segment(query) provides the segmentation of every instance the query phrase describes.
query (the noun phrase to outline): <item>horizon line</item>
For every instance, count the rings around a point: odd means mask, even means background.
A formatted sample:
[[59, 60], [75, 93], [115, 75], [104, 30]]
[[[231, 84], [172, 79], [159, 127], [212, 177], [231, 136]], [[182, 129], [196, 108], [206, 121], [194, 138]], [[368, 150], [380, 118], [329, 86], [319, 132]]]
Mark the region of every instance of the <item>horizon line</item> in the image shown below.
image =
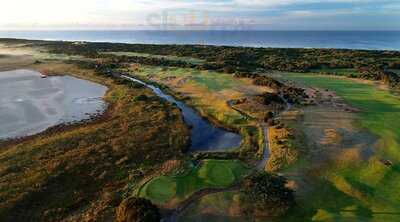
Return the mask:
[[344, 29], [340, 30], [340, 29], [335, 30], [331, 29], [296, 29], [284, 29], [280, 30], [272, 29], [219, 29], [0, 29], [0, 32], [35, 32], [33, 31], [42, 32], [40, 31], [46, 32], [50, 31], [54, 32], [61, 31], [83, 31], [87, 32], [94, 31], [107, 31], [114, 32], [122, 31], [120, 32], [127, 31], [167, 31], [165, 32], [172, 31], [213, 31], [240, 32], [259, 31], [282, 32], [311, 32], [315, 31], [324, 32], [400, 32], [400, 29], [396, 30], [397, 29], [375, 29], [377, 30], [370, 29], [350, 30]]

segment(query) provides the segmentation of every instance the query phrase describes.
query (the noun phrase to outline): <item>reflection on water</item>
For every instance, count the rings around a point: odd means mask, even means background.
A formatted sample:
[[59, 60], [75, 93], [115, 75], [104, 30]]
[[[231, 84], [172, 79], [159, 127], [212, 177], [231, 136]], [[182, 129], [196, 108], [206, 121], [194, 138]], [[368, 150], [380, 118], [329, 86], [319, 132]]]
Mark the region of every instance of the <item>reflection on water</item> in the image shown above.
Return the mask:
[[0, 139], [26, 136], [41, 132], [50, 127], [61, 123], [77, 121], [89, 119], [91, 115], [102, 112], [106, 106], [104, 102], [101, 98], [105, 93], [107, 88], [101, 85], [69, 76], [59, 76], [43, 78], [41, 74], [37, 72], [28, 70], [16, 70], [14, 71], [0, 72]]
[[200, 151], [223, 150], [239, 147], [241, 142], [241, 136], [239, 135], [214, 126], [195, 112], [194, 110], [186, 105], [182, 102], [178, 101], [171, 96], [164, 93], [158, 88], [152, 85], [147, 84], [141, 81], [131, 77], [123, 76], [123, 77], [132, 81], [140, 83], [153, 90], [154, 93], [160, 97], [172, 103], [175, 103], [181, 110], [185, 121], [187, 125], [191, 126], [191, 144], [190, 151]]

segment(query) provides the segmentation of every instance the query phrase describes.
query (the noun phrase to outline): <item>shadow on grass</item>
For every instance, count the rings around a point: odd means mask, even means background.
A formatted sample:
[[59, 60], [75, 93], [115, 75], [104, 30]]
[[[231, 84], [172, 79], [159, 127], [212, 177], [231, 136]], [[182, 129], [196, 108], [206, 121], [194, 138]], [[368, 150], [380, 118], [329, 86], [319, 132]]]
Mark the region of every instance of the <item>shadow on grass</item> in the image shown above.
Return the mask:
[[[323, 179], [315, 187], [311, 193], [302, 198], [297, 201], [297, 205], [288, 212], [285, 217], [272, 221], [277, 222], [283, 222], [312, 221], [315, 216], [322, 210], [328, 214], [334, 221], [344, 220], [344, 217], [340, 214], [343, 212], [350, 212], [355, 213], [356, 217], [367, 220], [373, 217], [373, 213], [367, 208], [363, 207], [361, 202], [337, 189], [332, 183], [327, 180]], [[355, 210], [342, 210], [350, 206], [355, 206]]]

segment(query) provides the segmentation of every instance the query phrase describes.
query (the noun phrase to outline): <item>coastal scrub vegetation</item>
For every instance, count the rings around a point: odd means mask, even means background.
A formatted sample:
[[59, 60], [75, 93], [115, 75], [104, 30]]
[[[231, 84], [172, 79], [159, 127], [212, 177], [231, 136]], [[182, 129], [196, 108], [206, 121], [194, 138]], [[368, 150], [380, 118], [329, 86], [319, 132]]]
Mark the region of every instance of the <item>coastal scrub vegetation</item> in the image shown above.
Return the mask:
[[[150, 175], [164, 162], [171, 159], [181, 159], [188, 142], [188, 130], [181, 117], [179, 110], [174, 106], [165, 102], [152, 94], [149, 89], [130, 85], [97, 75], [91, 70], [80, 70], [73, 66], [46, 63], [46, 68], [56, 67], [55, 72], [65, 70], [73, 71], [74, 75], [100, 82], [110, 87], [104, 99], [109, 103], [106, 113], [91, 122], [72, 125], [58, 126], [33, 137], [15, 141], [4, 141], [1, 146], [0, 155], [0, 221], [55, 221], [66, 219], [82, 221], [99, 220], [109, 217], [114, 217], [114, 210], [130, 187], [142, 180], [144, 176]], [[144, 97], [149, 98], [144, 101], [136, 98]]]
[[[172, 208], [196, 195], [218, 190], [217, 194], [203, 196], [196, 206], [207, 207], [205, 211], [219, 209], [224, 213], [234, 215], [244, 209], [252, 216], [278, 216], [290, 209], [290, 214], [275, 219], [285, 221], [307, 220], [322, 221], [336, 221], [386, 219], [393, 221], [399, 209], [397, 189], [399, 148], [397, 120], [398, 98], [386, 91], [377, 90], [374, 86], [354, 81], [346, 77], [381, 81], [394, 90], [399, 88], [400, 52], [333, 49], [292, 49], [252, 48], [188, 45], [155, 45], [37, 41], [7, 39], [0, 42], [41, 51], [42, 55], [34, 57], [34, 69], [48, 68], [49, 64], [62, 63], [62, 68], [55, 73], [78, 73], [78, 77], [104, 83], [111, 88], [105, 99], [111, 104], [106, 116], [97, 121], [51, 130], [31, 138], [13, 143], [5, 143], [0, 152], [0, 201], [0, 216], [6, 219], [60, 220], [65, 219], [94, 220], [114, 217], [114, 210], [122, 199], [136, 195], [148, 199], [164, 210]], [[241, 133], [243, 140], [241, 148], [232, 152], [182, 154], [187, 147], [188, 131], [175, 105], [164, 102], [142, 86], [119, 78], [122, 73], [150, 81], [177, 98], [194, 107], [200, 114], [219, 126], [224, 126]], [[305, 100], [325, 108], [332, 103], [336, 106], [333, 112], [340, 116], [343, 122], [349, 121], [378, 137], [372, 147], [362, 145], [348, 148], [343, 147], [355, 141], [370, 142], [366, 137], [337, 126], [317, 132], [323, 142], [344, 146], [337, 150], [321, 149], [315, 150], [296, 140], [310, 138], [306, 131], [312, 127], [301, 125], [303, 116], [293, 125], [281, 125], [277, 118], [287, 111], [283, 110], [289, 103], [297, 111], [305, 111]], [[253, 174], [247, 166], [254, 166], [263, 154], [265, 138], [263, 127], [269, 125], [270, 153], [267, 170], [287, 175], [289, 179], [268, 173]], [[163, 163], [170, 162], [183, 163], [182, 171], [176, 174], [177, 163], [163, 171]], [[352, 107], [332, 102], [337, 98], [330, 90], [334, 91]], [[329, 121], [315, 122], [317, 130]], [[295, 194], [289, 186], [296, 188], [296, 200], [300, 204], [294, 205]], [[325, 101], [319, 103], [318, 97], [325, 93]], [[312, 142], [320, 142], [319, 137], [311, 137]], [[336, 75], [341, 77], [323, 76], [318, 74]], [[306, 133], [306, 138], [300, 138], [301, 133]], [[314, 90], [319, 91], [318, 95], [309, 92]], [[277, 80], [275, 74], [283, 76]]]
[[116, 216], [116, 222], [159, 222], [161, 219], [161, 215], [158, 208], [154, 205], [148, 200], [141, 198], [131, 197], [124, 200], [117, 209]]
[[[202, 63], [194, 63], [187, 65], [187, 61], [182, 61], [178, 59], [170, 59], [163, 56], [136, 55], [130, 56], [84, 51], [87, 43], [65, 43], [45, 42], [25, 42], [21, 40], [18, 47], [34, 47], [56, 55], [67, 55], [68, 60], [62, 60], [62, 64], [70, 64], [85, 72], [90, 72], [94, 71], [101, 81], [110, 81], [136, 91], [150, 91], [137, 84], [121, 79], [120, 74], [129, 74], [125, 70], [133, 64], [139, 64], [139, 70], [150, 73], [154, 73], [155, 69], [161, 68], [156, 74], [164, 73], [187, 77], [188, 70], [192, 77], [190, 81], [198, 85], [193, 89], [200, 89], [198, 98], [192, 94], [192, 105], [198, 109], [202, 115], [216, 120], [215, 123], [230, 127], [240, 132], [245, 137], [239, 150], [231, 153], [214, 153], [196, 154], [196, 159], [200, 161], [199, 165], [194, 166], [190, 173], [180, 177], [167, 175], [155, 177], [141, 187], [139, 182], [147, 181], [147, 177], [159, 174], [151, 172], [157, 165], [150, 167], [153, 162], [148, 158], [151, 152], [159, 153], [160, 148], [153, 146], [153, 151], [147, 150], [143, 151], [146, 155], [145, 161], [137, 167], [139, 171], [132, 175], [116, 168], [117, 179], [127, 182], [123, 190], [129, 196], [133, 187], [140, 187], [139, 195], [147, 198], [158, 204], [163, 204], [173, 200], [183, 201], [195, 193], [210, 189], [219, 189], [224, 190], [239, 183], [249, 170], [236, 158], [252, 163], [262, 154], [264, 142], [262, 131], [253, 121], [233, 110], [224, 98], [231, 93], [233, 88], [242, 88], [242, 92], [234, 94], [236, 99], [242, 96], [255, 95], [265, 92], [265, 88], [272, 79], [263, 80], [264, 84], [258, 84], [253, 80], [256, 76], [252, 75], [245, 79], [240, 75], [232, 75], [220, 71], [230, 71], [225, 68], [213, 70], [212, 66], [208, 67]], [[126, 95], [122, 93], [120, 98], [114, 98], [117, 104], [126, 99], [135, 107], [139, 104], [145, 106], [144, 110], [154, 107], [154, 103], [167, 104], [160, 99], [146, 93], [142, 93], [136, 96]], [[180, 137], [164, 133], [166, 137], [179, 139], [179, 145], [173, 145], [170, 140], [162, 145], [175, 148], [172, 156], [165, 155], [163, 161], [182, 158], [181, 152], [188, 138], [184, 136], [186, 132], [182, 129]], [[38, 218], [62, 218], [74, 211], [68, 211], [61, 207], [47, 211], [46, 215], [34, 215]], [[130, 125], [133, 120], [125, 116], [118, 124], [125, 137], [130, 134]], [[44, 61], [34, 62], [36, 66], [44, 67], [58, 60], [59, 56], [51, 56], [47, 57], [38, 57]], [[131, 161], [131, 156], [138, 151], [126, 150], [128, 154], [115, 162], [123, 165]], [[160, 121], [171, 118], [170, 114], [175, 107], [170, 105], [169, 108], [161, 106], [167, 115], [160, 116]], [[205, 110], [197, 99], [201, 99], [205, 96], [212, 101]], [[113, 207], [105, 209], [91, 209], [97, 214], [97, 218], [104, 216], [103, 210], [109, 214]], [[122, 135], [118, 142], [113, 141], [111, 145], [126, 149], [125, 142]], [[154, 131], [146, 118], [141, 123], [151, 128], [142, 127], [142, 130]], [[279, 92], [285, 93], [284, 84], [279, 84], [274, 88]], [[35, 213], [44, 211], [42, 209], [31, 209]], [[118, 202], [120, 193], [112, 201]], [[118, 105], [121, 110], [127, 108], [122, 105]], [[205, 159], [214, 157], [221, 160]], [[173, 93], [176, 88], [169, 87]], [[170, 90], [163, 85], [163, 90]], [[83, 60], [76, 56], [86, 57]], [[103, 171], [101, 175], [110, 173]], [[136, 136], [129, 139], [136, 140]], [[162, 74], [161, 78], [168, 77]], [[162, 130], [161, 126], [155, 128]], [[145, 148], [150, 146], [143, 144]], [[74, 146], [68, 149], [78, 148]], [[161, 81], [160, 85], [166, 83]], [[211, 96], [218, 93], [216, 97]], [[59, 211], [63, 213], [56, 215]]]
[[144, 65], [165, 66], [188, 68], [195, 68], [201, 70], [210, 70], [241, 75], [250, 75], [255, 72], [264, 72], [270, 70], [305, 73], [313, 71], [319, 73], [345, 75], [349, 77], [365, 78], [386, 81], [396, 89], [400, 83], [400, 79], [396, 73], [400, 68], [400, 52], [392, 51], [337, 49], [314, 49], [254, 48], [219, 46], [189, 45], [158, 45], [136, 44], [110, 43], [70, 42], [37, 41], [10, 39], [2, 39], [3, 43], [40, 47], [45, 48], [50, 54], [79, 55], [89, 58], [106, 58], [111, 59], [116, 63], [136, 63]]
[[261, 172], [252, 175], [245, 179], [243, 187], [243, 191], [248, 199], [248, 203], [252, 203], [248, 210], [257, 217], [264, 217], [282, 215], [295, 204], [294, 195], [294, 191], [286, 187], [287, 182], [286, 178], [265, 172]]

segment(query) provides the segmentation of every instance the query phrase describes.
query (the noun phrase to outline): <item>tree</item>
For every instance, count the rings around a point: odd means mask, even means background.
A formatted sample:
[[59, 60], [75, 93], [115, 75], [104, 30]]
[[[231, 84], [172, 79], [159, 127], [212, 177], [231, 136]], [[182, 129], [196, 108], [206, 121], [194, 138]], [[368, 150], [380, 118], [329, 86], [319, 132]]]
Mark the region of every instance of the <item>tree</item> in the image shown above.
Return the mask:
[[117, 209], [116, 214], [116, 221], [119, 222], [159, 222], [161, 219], [159, 209], [148, 200], [141, 198], [133, 197], [124, 200]]
[[289, 208], [293, 206], [295, 202], [294, 197], [294, 192], [290, 189], [285, 186], [287, 182], [286, 178], [265, 172], [261, 172], [253, 175], [248, 178], [244, 181], [243, 190], [247, 197], [250, 201], [252, 203], [249, 211], [256, 216], [275, 216], [280, 215], [286, 212]]

